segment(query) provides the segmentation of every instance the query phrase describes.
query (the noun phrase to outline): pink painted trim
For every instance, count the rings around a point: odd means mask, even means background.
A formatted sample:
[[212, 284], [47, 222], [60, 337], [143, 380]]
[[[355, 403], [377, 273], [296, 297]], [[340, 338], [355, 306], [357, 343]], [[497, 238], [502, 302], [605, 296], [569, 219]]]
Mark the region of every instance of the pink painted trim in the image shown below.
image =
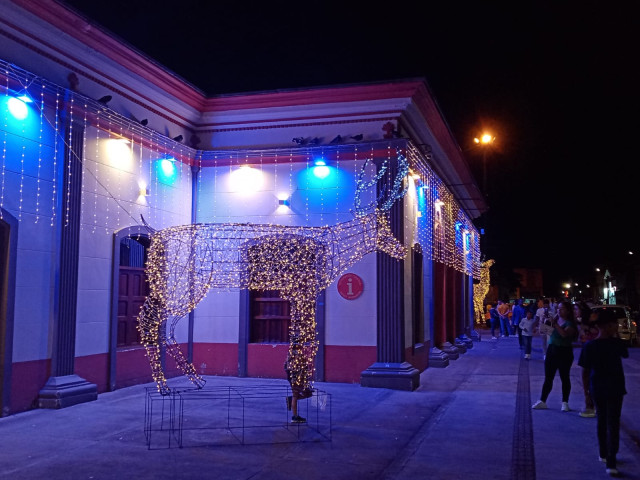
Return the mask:
[[284, 92], [269, 92], [220, 96], [207, 99], [203, 93], [141, 54], [89, 23], [83, 18], [60, 4], [46, 0], [11, 0], [16, 4], [91, 48], [111, 59], [152, 84], [162, 89], [189, 106], [202, 112], [209, 112], [317, 104], [338, 103], [412, 97], [416, 90], [423, 82], [415, 80], [402, 81], [380, 84], [306, 89]]
[[[326, 116], [322, 117], [304, 117], [280, 119], [270, 119], [214, 123], [202, 124], [198, 124], [198, 133], [207, 132], [219, 132], [249, 130], [255, 130], [273, 128], [280, 128], [299, 127], [323, 125], [344, 124], [367, 123], [382, 121], [390, 121], [395, 120], [403, 113], [399, 111], [389, 111], [387, 112], [372, 112], [376, 114], [396, 115], [392, 117], [385, 117], [363, 118], [344, 120], [337, 120], [314, 122], [308, 121], [317, 118], [327, 118]], [[227, 128], [214, 128], [219, 125], [240, 125], [263, 124], [265, 123], [278, 124], [276, 125], [260, 125], [235, 128], [231, 127]], [[340, 115], [332, 115], [331, 118], [347, 117], [352, 116], [359, 116], [363, 114], [342, 114]], [[297, 123], [281, 124], [279, 122], [295, 122]], [[214, 127], [202, 131], [203, 127]], [[305, 120], [304, 124], [299, 122]]]
[[16, 4], [60, 30], [91, 48], [113, 60], [124, 67], [167, 92], [193, 108], [200, 109], [205, 97], [201, 92], [157, 65], [139, 52], [133, 50], [99, 29], [59, 3], [48, 0], [11, 0]]
[[429, 128], [441, 145], [450, 163], [462, 180], [464, 182], [472, 182], [473, 180], [467, 167], [459, 147], [450, 130], [445, 122], [437, 105], [433, 98], [430, 94], [425, 84], [420, 84], [417, 89], [413, 100], [424, 117]]
[[[145, 104], [136, 98], [120, 90], [98, 78], [91, 75], [71, 64], [51, 55], [48, 53], [32, 45], [25, 42], [21, 39], [4, 31], [0, 31], [0, 34], [5, 36], [33, 51], [44, 58], [48, 58], [71, 71], [89, 79], [99, 85], [103, 86], [110, 91], [116, 93], [120, 96], [127, 99], [133, 103], [139, 105], [162, 118], [185, 129], [191, 129], [191, 123], [186, 118], [179, 115], [175, 115], [171, 117], [153, 108], [149, 104]], [[25, 35], [35, 39], [35, 37], [29, 33], [24, 31], [18, 27], [8, 23], [0, 18], [1, 22], [21, 32]], [[161, 104], [139, 93], [137, 95], [143, 98], [149, 102], [159, 107], [163, 107]], [[76, 62], [88, 69], [97, 72], [97, 70], [85, 64], [79, 60], [75, 59]], [[127, 88], [124, 84], [105, 75], [103, 76], [108, 78], [115, 84]], [[58, 48], [51, 45], [45, 44], [52, 49], [62, 53]], [[179, 123], [176, 118], [189, 123]], [[67, 57], [72, 58], [70, 56], [65, 54]], [[38, 39], [42, 44], [42, 41]]]
[[298, 106], [317, 104], [342, 103], [364, 101], [383, 100], [393, 98], [411, 98], [422, 83], [421, 81], [401, 81], [383, 84], [320, 88], [273, 93], [269, 92], [245, 95], [229, 96], [220, 96], [206, 99], [203, 112], [219, 112], [223, 111]]
[[[254, 165], [275, 164], [284, 161], [295, 163], [308, 163], [310, 157], [307, 155], [296, 154], [296, 155], [277, 156], [273, 155], [259, 157], [254, 157], [247, 159], [242, 159], [242, 165]], [[200, 167], [218, 167], [238, 164], [238, 157], [221, 156], [215, 159], [204, 159], [199, 162]], [[363, 161], [365, 158], [382, 159], [389, 157], [389, 151], [386, 149], [378, 149], [374, 150], [360, 151], [360, 157]], [[326, 151], [323, 156], [328, 160], [331, 161], [338, 159], [336, 152]], [[341, 157], [343, 160], [347, 159], [343, 151]], [[405, 148], [400, 148], [401, 152], [406, 154]], [[392, 150], [391, 156], [396, 156], [395, 150]], [[225, 155], [229, 152], [225, 150]]]

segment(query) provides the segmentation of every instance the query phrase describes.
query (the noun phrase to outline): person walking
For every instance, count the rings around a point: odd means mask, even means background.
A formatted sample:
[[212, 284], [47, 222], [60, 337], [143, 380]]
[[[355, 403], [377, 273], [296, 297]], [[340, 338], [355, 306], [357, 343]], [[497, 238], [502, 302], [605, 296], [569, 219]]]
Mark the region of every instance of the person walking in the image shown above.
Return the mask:
[[513, 327], [518, 337], [520, 349], [524, 348], [523, 347], [522, 332], [519, 326], [520, 322], [525, 316], [525, 309], [522, 304], [522, 299], [516, 299], [515, 303], [512, 309], [512, 317], [511, 319]]
[[286, 397], [287, 409], [292, 411], [292, 423], [305, 423], [306, 419], [298, 415], [298, 400], [303, 398], [303, 392], [304, 388], [302, 375], [304, 366], [302, 359], [302, 349], [298, 339], [294, 337], [287, 358], [284, 364], [284, 369], [291, 388], [292, 395]]
[[541, 337], [542, 350], [543, 354], [543, 359], [546, 359], [549, 337], [546, 332], [548, 331], [545, 326], [550, 326], [551, 324], [552, 317], [550, 309], [550, 304], [548, 299], [544, 299], [542, 302], [542, 307], [537, 310], [535, 317], [535, 322], [539, 336]]
[[525, 317], [520, 321], [519, 326], [521, 333], [520, 337], [525, 351], [524, 356], [527, 360], [531, 358], [533, 327], [535, 322], [532, 310], [527, 310]]
[[570, 371], [574, 359], [573, 350], [573, 340], [578, 337], [571, 302], [563, 301], [558, 304], [558, 315], [552, 319], [551, 326], [553, 330], [549, 338], [549, 342], [544, 365], [545, 377], [540, 398], [531, 408], [536, 409], [547, 409], [546, 401], [552, 389], [555, 373], [559, 372], [562, 388], [562, 400], [561, 411], [566, 412], [570, 411], [568, 402], [571, 388]]
[[491, 331], [492, 339], [497, 340], [497, 338], [495, 332], [496, 328], [498, 328], [500, 324], [500, 320], [498, 312], [496, 306], [491, 306], [489, 310]]
[[[584, 301], [580, 301], [574, 304], [574, 314], [578, 330], [578, 341], [583, 346], [588, 342], [597, 338], [599, 331], [594, 322], [595, 318], [596, 314], [592, 314], [588, 305]], [[578, 414], [582, 417], [587, 418], [592, 418], [596, 416], [594, 404], [590, 394], [588, 378], [582, 377], [583, 388], [585, 403], [585, 408]]]
[[611, 309], [600, 309], [595, 321], [599, 331], [599, 336], [595, 339], [587, 342], [582, 348], [578, 363], [582, 368], [583, 381], [588, 381], [591, 395], [596, 406], [597, 422], [597, 435], [600, 461], [606, 462], [606, 473], [612, 476], [618, 476], [616, 457], [619, 449], [619, 440], [620, 420], [623, 398], [626, 393], [624, 372], [621, 359], [629, 357], [628, 349], [621, 339], [617, 337], [618, 325], [617, 318]]
[[499, 315], [500, 321], [501, 336], [505, 337], [509, 337], [511, 333], [510, 330], [509, 319], [509, 315], [510, 309], [509, 304], [507, 304], [501, 300], [498, 300], [497, 310]]

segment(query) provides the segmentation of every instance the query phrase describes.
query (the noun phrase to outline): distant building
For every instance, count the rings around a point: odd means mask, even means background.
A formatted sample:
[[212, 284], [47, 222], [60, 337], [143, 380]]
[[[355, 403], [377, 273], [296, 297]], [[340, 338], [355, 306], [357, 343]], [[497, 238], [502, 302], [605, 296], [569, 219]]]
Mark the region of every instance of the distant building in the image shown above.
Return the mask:
[[515, 298], [537, 299], [544, 296], [543, 281], [543, 273], [542, 269], [518, 268], [514, 268], [513, 270], [520, 278], [520, 286], [515, 293]]

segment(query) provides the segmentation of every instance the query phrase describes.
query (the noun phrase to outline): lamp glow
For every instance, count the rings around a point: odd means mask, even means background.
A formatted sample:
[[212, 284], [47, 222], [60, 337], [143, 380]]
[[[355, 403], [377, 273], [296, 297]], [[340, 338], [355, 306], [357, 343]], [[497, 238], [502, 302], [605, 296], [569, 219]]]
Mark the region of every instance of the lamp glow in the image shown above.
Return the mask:
[[260, 170], [247, 166], [242, 166], [230, 174], [230, 184], [231, 190], [239, 193], [246, 194], [254, 193], [259, 190], [263, 183], [263, 175]]
[[128, 168], [132, 166], [133, 156], [129, 141], [125, 139], [119, 139], [113, 138], [107, 140], [106, 145], [107, 152], [110, 164], [115, 167], [124, 170], [128, 170]]
[[14, 97], [10, 97], [7, 103], [8, 109], [12, 116], [18, 120], [23, 120], [27, 117], [28, 113], [28, 108], [24, 100]]

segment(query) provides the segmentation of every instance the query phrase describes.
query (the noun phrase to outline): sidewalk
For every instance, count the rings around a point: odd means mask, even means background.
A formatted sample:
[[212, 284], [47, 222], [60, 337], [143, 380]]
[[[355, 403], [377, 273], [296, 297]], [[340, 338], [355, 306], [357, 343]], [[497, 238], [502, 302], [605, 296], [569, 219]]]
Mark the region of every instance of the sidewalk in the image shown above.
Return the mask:
[[[584, 419], [577, 415], [583, 405], [580, 370], [574, 362], [572, 373], [571, 413], [560, 412], [560, 382], [558, 377], [547, 403], [550, 409], [531, 411], [531, 404], [538, 398], [543, 380], [543, 365], [539, 339], [534, 338], [533, 359], [522, 361], [517, 338], [492, 339], [482, 331], [482, 340], [444, 369], [430, 368], [421, 374], [421, 387], [413, 392], [366, 388], [350, 384], [316, 383], [315, 387], [330, 394], [330, 408], [321, 411], [325, 422], [330, 415], [332, 427], [329, 437], [312, 437], [310, 425], [293, 428], [294, 439], [280, 444], [281, 433], [265, 433], [259, 443], [242, 443], [231, 437], [222, 442], [200, 438], [196, 447], [192, 437], [185, 437], [183, 446], [160, 444], [148, 448], [145, 432], [145, 388], [153, 385], [135, 386], [100, 395], [97, 401], [58, 410], [35, 410], [0, 419], [0, 479], [65, 479], [292, 479], [402, 479], [413, 478], [448, 479], [577, 479], [608, 478], [603, 464], [598, 461], [595, 419]], [[640, 348], [633, 348], [625, 365], [628, 392], [623, 407], [619, 467], [624, 479], [640, 479]], [[268, 386], [274, 392], [287, 386], [285, 380], [207, 377], [207, 388]], [[189, 406], [185, 403], [185, 421], [203, 423], [226, 407], [216, 404], [201, 406], [197, 415], [187, 416]], [[270, 417], [270, 402], [250, 401], [245, 405], [246, 416]], [[172, 385], [189, 385], [183, 379], [171, 379]], [[285, 421], [280, 430], [291, 433]], [[282, 399], [278, 408], [285, 409]]]

